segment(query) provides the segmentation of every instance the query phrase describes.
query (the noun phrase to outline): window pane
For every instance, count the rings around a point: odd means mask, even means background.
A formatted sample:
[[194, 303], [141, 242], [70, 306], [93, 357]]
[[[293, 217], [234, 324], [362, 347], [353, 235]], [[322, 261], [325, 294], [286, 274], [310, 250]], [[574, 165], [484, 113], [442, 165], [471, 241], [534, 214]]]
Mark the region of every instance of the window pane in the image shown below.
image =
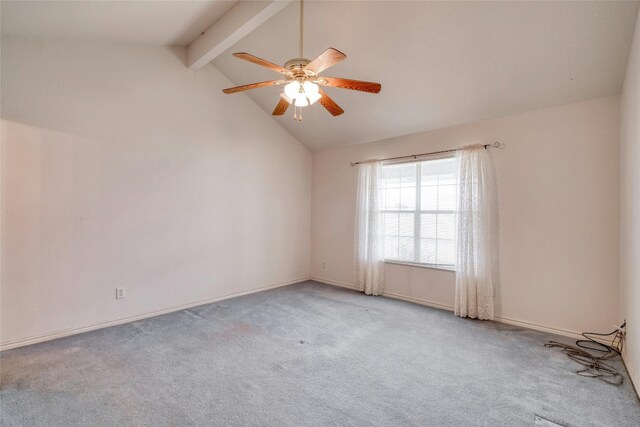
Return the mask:
[[397, 260], [399, 252], [398, 251], [399, 246], [398, 243], [398, 236], [385, 236], [384, 242], [385, 246], [384, 253], [386, 259]]
[[451, 171], [446, 171], [438, 175], [438, 185], [445, 185], [456, 184], [455, 169], [455, 162], [453, 159], [450, 164], [446, 166], [451, 167]]
[[385, 210], [400, 210], [400, 188], [389, 188], [385, 190]]
[[417, 164], [411, 163], [412, 164], [407, 164], [400, 166], [401, 182], [402, 187], [414, 187], [415, 189], [416, 182]]
[[414, 255], [415, 250], [414, 245], [414, 238], [410, 237], [399, 237], [399, 259], [405, 261], [415, 262]]
[[437, 223], [437, 214], [422, 214], [421, 217], [421, 235], [420, 233], [421, 238], [430, 238], [435, 239], [437, 236], [437, 229], [436, 225]]
[[415, 186], [410, 188], [402, 188], [400, 191], [400, 209], [403, 210], [411, 210], [411, 211], [415, 210], [416, 200], [416, 191]]
[[424, 161], [421, 166], [421, 186], [434, 186], [438, 185], [438, 175], [433, 173], [427, 165], [426, 166]]
[[445, 158], [421, 161], [422, 176], [434, 175], [439, 176], [455, 173], [455, 157], [447, 157]]
[[420, 239], [420, 257], [419, 262], [423, 263], [432, 264], [436, 264], [436, 239]]
[[456, 210], [456, 185], [438, 185], [438, 210]]
[[[382, 176], [383, 210], [400, 212], [384, 212], [385, 248], [385, 258], [390, 260], [450, 265], [455, 264], [455, 223], [456, 215], [452, 213], [456, 207], [455, 158], [446, 158], [412, 163], [383, 166]], [[418, 171], [420, 169], [420, 187], [417, 189]], [[416, 212], [416, 209], [432, 212], [423, 214]], [[419, 191], [420, 203], [418, 207], [417, 191]]]
[[[456, 219], [454, 214], [438, 214], [437, 223], [437, 239], [455, 239], [455, 221]], [[425, 237], [431, 237], [429, 236], [422, 236]]]
[[413, 213], [400, 213], [399, 216], [399, 236], [412, 237], [414, 236], [414, 229], [415, 225], [414, 220], [415, 217]]
[[396, 213], [384, 213], [384, 230], [385, 230], [384, 234], [387, 236], [398, 236], [399, 232], [399, 215]]
[[421, 210], [437, 210], [438, 208], [437, 204], [438, 204], [437, 196], [438, 194], [438, 186], [422, 186], [421, 191]]
[[385, 166], [382, 170], [383, 186], [400, 186], [400, 171], [397, 167], [389, 166]]
[[437, 239], [437, 264], [454, 265], [455, 263], [455, 244], [453, 239]]

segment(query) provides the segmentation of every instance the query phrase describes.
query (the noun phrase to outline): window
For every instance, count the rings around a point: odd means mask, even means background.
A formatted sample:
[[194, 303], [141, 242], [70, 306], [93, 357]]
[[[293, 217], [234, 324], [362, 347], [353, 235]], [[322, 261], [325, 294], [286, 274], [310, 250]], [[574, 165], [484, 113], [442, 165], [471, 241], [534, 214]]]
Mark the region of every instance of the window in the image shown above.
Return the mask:
[[456, 257], [455, 248], [456, 170], [455, 158], [448, 157], [439, 159], [408, 163], [385, 165], [382, 169], [382, 198], [381, 202], [384, 225], [385, 260], [430, 265], [453, 269]]

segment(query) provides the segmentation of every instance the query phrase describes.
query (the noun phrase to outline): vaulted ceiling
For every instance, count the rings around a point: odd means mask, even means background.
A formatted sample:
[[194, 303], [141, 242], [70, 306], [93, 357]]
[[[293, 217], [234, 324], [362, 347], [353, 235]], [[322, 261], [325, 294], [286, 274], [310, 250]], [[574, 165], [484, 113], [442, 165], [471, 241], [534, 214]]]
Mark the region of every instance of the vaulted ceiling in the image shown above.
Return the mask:
[[[305, 34], [304, 55], [310, 60], [328, 47], [335, 47], [348, 55], [347, 59], [323, 73], [324, 75], [382, 82], [382, 93], [375, 95], [327, 87], [326, 92], [346, 111], [342, 116], [332, 117], [319, 104], [303, 110], [303, 123], [294, 122], [291, 110], [284, 116], [276, 118], [288, 131], [313, 150], [367, 142], [498, 116], [620, 93], [639, 3], [620, 2], [432, 2], [361, 1], [355, 2], [305, 2]], [[279, 64], [298, 55], [298, 5], [295, 1], [212, 62], [237, 85], [276, 78], [278, 74], [232, 57], [233, 52], [244, 51]], [[279, 87], [270, 87], [246, 92], [266, 112], [271, 113], [278, 100]]]
[[148, 1], [8, 1], [2, 0], [2, 35], [67, 39], [122, 42], [161, 45], [187, 45], [208, 28], [238, 2], [234, 1], [164, 1], [160, 0]]
[[[318, 104], [304, 109], [302, 123], [293, 120], [291, 109], [285, 116], [273, 118], [312, 150], [369, 142], [478, 120], [620, 93], [638, 9], [639, 2], [525, 2], [305, 1], [304, 55], [311, 60], [329, 46], [347, 53], [348, 58], [322, 75], [382, 82], [382, 92], [376, 95], [333, 88], [325, 90], [346, 112], [334, 118]], [[188, 45], [238, 3], [234, 1], [73, 2], [12, 2], [2, 1], [2, 35], [29, 36], [166, 45]], [[298, 56], [298, 2], [292, 2], [211, 62], [236, 85], [279, 78], [277, 73], [233, 57], [232, 52], [244, 51], [279, 64]], [[280, 88], [269, 87], [238, 94], [219, 96], [249, 96], [269, 115], [277, 104]]]

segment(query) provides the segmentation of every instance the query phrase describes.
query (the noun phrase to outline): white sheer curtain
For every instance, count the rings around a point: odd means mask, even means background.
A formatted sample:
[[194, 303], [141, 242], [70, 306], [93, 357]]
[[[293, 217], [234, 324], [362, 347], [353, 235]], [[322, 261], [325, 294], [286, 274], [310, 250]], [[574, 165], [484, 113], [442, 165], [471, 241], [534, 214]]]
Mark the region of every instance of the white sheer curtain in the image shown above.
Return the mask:
[[381, 162], [360, 163], [359, 168], [356, 215], [355, 240], [355, 277], [360, 290], [370, 295], [382, 295], [384, 285], [384, 238], [383, 223], [380, 212], [380, 186]]
[[490, 152], [481, 145], [462, 147], [456, 154], [458, 189], [457, 254], [455, 300], [455, 314], [462, 317], [485, 319], [494, 319], [494, 289], [498, 281], [497, 268], [497, 192], [493, 164]]

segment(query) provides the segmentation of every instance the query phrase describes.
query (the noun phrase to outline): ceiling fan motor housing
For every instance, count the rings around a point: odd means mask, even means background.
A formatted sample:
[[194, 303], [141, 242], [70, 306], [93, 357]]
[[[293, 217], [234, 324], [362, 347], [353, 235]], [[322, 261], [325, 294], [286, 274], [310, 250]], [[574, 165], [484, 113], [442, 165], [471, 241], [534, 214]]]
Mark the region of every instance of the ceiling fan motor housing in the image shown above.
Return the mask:
[[284, 68], [288, 70], [292, 73], [294, 79], [310, 77], [315, 77], [316, 75], [313, 71], [309, 70], [305, 70], [305, 68], [311, 61], [305, 58], [295, 58], [288, 61], [284, 64]]

